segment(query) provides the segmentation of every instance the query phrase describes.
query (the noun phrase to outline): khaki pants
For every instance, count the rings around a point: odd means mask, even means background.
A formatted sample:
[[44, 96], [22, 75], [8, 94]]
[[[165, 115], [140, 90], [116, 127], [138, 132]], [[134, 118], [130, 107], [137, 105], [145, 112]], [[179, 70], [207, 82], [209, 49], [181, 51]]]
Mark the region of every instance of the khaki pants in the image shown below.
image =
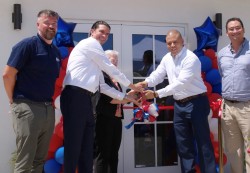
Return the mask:
[[233, 103], [229, 101], [224, 100], [223, 106], [222, 123], [222, 127], [224, 138], [224, 142], [226, 155], [231, 166], [231, 172], [234, 173], [244, 173], [245, 168], [246, 169], [246, 173], [250, 173], [250, 154], [246, 152], [248, 151], [247, 150], [250, 146], [250, 101], [246, 102], [239, 102]]
[[39, 103], [26, 100], [19, 100], [11, 104], [13, 119], [13, 126], [16, 136], [17, 153], [17, 157], [14, 170], [14, 173], [42, 173], [44, 164], [48, 151], [50, 141], [54, 128], [55, 118], [55, 114], [53, 106], [38, 102]]

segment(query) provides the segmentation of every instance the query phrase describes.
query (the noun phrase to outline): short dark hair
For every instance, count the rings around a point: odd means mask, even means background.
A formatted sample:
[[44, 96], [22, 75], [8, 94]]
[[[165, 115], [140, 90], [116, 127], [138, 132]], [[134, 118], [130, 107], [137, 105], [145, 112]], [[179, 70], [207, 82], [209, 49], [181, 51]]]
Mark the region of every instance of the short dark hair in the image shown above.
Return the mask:
[[226, 30], [227, 32], [227, 27], [229, 22], [234, 21], [238, 21], [241, 25], [243, 29], [244, 27], [243, 23], [241, 19], [237, 17], [231, 17], [233, 18], [229, 18], [226, 23]]
[[96, 29], [100, 26], [98, 25], [104, 25], [108, 27], [110, 31], [111, 29], [110, 25], [106, 22], [101, 20], [98, 20], [100, 21], [96, 21], [92, 26], [91, 29]]
[[143, 55], [143, 59], [145, 59], [148, 64], [153, 64], [153, 51], [151, 50], [146, 50]]
[[45, 10], [38, 11], [40, 12], [38, 13], [37, 17], [41, 17], [44, 13], [47, 17], [48, 16], [56, 17], [58, 20], [59, 16], [58, 13], [52, 10], [45, 9]]

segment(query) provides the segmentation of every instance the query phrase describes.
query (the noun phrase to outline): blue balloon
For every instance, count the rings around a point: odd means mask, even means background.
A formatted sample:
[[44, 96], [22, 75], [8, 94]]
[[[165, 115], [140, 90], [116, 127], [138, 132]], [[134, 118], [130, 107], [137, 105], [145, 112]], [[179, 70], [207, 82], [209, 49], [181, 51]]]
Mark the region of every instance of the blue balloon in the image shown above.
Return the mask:
[[55, 153], [55, 159], [58, 163], [63, 164], [64, 162], [64, 147], [61, 147], [57, 149]]
[[53, 44], [54, 44], [59, 47], [61, 46], [70, 47], [74, 47], [74, 44], [72, 34], [76, 25], [76, 23], [68, 23], [64, 21], [61, 17], [59, 17], [58, 22], [58, 28], [57, 33], [54, 39], [53, 40]]
[[212, 85], [216, 85], [220, 83], [221, 83], [221, 77], [219, 71], [216, 69], [212, 69], [206, 73], [206, 81], [210, 83]]
[[216, 164], [216, 172], [219, 173], [220, 171], [219, 170], [219, 166], [220, 165]]
[[221, 95], [222, 89], [222, 85], [220, 82], [219, 84], [213, 85], [212, 86], [212, 91], [213, 93], [217, 93]]
[[63, 59], [64, 59], [69, 56], [69, 51], [67, 47], [62, 46], [58, 48], [60, 49], [59, 50], [61, 54], [62, 58]]
[[212, 49], [216, 52], [217, 52], [217, 49], [218, 39], [221, 32], [221, 30], [217, 28], [216, 27], [212, 21], [210, 17], [207, 17], [207, 18], [203, 24], [199, 27], [194, 28], [195, 34], [196, 32], [197, 42], [197, 49], [198, 51], [203, 49], [207, 49], [211, 48]]
[[49, 159], [51, 160], [47, 160], [44, 165], [44, 172], [47, 173], [58, 173], [61, 169], [62, 165], [58, 163], [55, 159]]
[[201, 56], [199, 57], [198, 57], [201, 62], [201, 68], [202, 72], [206, 72], [210, 70], [212, 67], [212, 62], [210, 58], [206, 56]]
[[204, 56], [204, 51], [202, 50], [197, 50], [197, 49], [193, 51], [196, 55], [197, 57]]

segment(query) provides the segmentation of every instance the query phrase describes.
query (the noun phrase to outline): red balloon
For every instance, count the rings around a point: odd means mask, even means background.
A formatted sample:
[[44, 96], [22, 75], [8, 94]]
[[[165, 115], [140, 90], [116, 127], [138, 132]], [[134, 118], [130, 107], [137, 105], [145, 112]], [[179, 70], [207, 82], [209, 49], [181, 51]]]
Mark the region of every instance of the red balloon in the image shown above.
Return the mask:
[[212, 92], [212, 88], [211, 84], [205, 81], [204, 82], [204, 83], [207, 88], [207, 95], [209, 96]]
[[219, 153], [219, 142], [217, 141], [213, 141], [212, 143], [214, 150], [215, 153]]
[[62, 139], [64, 139], [63, 129], [63, 125], [61, 122], [57, 124], [55, 128], [55, 134], [61, 138]]
[[221, 101], [218, 100], [222, 98], [221, 95], [220, 95], [216, 93], [213, 93], [208, 96], [208, 97], [210, 105], [210, 107], [213, 113], [212, 118], [218, 118], [219, 113], [221, 105]]
[[61, 63], [61, 68], [64, 70], [66, 70], [68, 61], [68, 58], [66, 58], [62, 60], [61, 62], [62, 64]]
[[214, 150], [215, 161], [218, 165], [219, 161], [219, 143], [216, 141], [212, 141], [213, 148]]
[[61, 68], [60, 71], [59, 76], [56, 81], [56, 85], [60, 87], [62, 87], [62, 85], [64, 78], [66, 74], [66, 70], [65, 70]]
[[205, 72], [201, 72], [201, 76], [204, 82], [206, 79], [206, 73]]
[[219, 101], [217, 100], [222, 98], [222, 96], [220, 94], [216, 93], [211, 93], [211, 96], [210, 94], [208, 98], [210, 103], [213, 102]]
[[68, 47], [69, 54], [70, 54], [74, 47]]
[[211, 60], [216, 59], [217, 59], [215, 51], [212, 49], [207, 49], [204, 51], [204, 55], [209, 57]]
[[212, 68], [214, 69], [218, 69], [218, 63], [216, 59], [215, 59], [213, 60], [212, 61]]
[[[215, 161], [218, 165], [219, 163], [220, 158], [219, 153], [219, 142], [217, 141], [212, 141], [213, 148], [214, 148]], [[227, 162], [227, 158], [225, 154], [223, 152], [223, 164], [224, 166]]]
[[210, 132], [210, 138], [213, 143], [214, 140], [214, 136], [212, 132]]
[[157, 118], [151, 115], [148, 117], [149, 122], [154, 122], [156, 119]]
[[213, 113], [212, 116], [212, 118], [219, 118], [219, 113], [221, 105], [221, 102], [217, 101], [218, 102], [212, 102], [210, 105], [210, 107]]
[[54, 158], [54, 156], [55, 152], [48, 151], [47, 157], [46, 160], [50, 160], [50, 159]]
[[63, 146], [63, 139], [58, 136], [59, 135], [53, 134], [51, 138], [50, 143], [49, 150], [47, 151], [51, 152], [55, 152], [59, 147]]
[[63, 164], [59, 173], [64, 173], [64, 166]]
[[54, 95], [52, 97], [54, 102], [56, 98], [60, 95], [62, 91], [62, 87], [60, 87], [56, 85], [55, 86]]
[[198, 165], [195, 165], [196, 173], [201, 173], [200, 168]]
[[63, 123], [63, 116], [61, 116], [60, 121], [60, 123]]

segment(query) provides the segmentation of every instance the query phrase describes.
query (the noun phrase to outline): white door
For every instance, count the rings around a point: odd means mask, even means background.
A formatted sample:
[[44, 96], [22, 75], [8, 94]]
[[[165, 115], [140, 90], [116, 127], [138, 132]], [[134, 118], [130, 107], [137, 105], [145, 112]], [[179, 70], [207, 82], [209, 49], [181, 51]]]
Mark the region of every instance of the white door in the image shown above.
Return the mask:
[[[176, 152], [175, 137], [173, 131], [173, 110], [160, 110], [160, 114], [156, 121], [152, 122], [146, 122], [138, 120], [130, 129], [123, 128], [123, 162], [123, 173], [150, 173], [154, 172], [161, 173], [172, 172], [176, 173], [181, 172], [180, 167], [180, 163]], [[165, 41], [165, 37], [168, 30], [175, 28], [180, 31], [185, 39], [186, 27], [185, 25], [172, 26], [170, 25], [130, 25], [122, 24], [122, 70], [130, 80], [136, 83], [145, 79], [157, 66], [161, 60], [161, 59], [167, 52]], [[172, 105], [173, 101], [171, 97], [160, 99], [150, 101], [162, 107], [165, 105]], [[128, 125], [133, 117], [134, 109], [128, 109], [125, 109], [125, 115], [123, 124]], [[156, 86], [157, 89], [164, 87], [168, 84], [167, 77], [162, 83]]]

